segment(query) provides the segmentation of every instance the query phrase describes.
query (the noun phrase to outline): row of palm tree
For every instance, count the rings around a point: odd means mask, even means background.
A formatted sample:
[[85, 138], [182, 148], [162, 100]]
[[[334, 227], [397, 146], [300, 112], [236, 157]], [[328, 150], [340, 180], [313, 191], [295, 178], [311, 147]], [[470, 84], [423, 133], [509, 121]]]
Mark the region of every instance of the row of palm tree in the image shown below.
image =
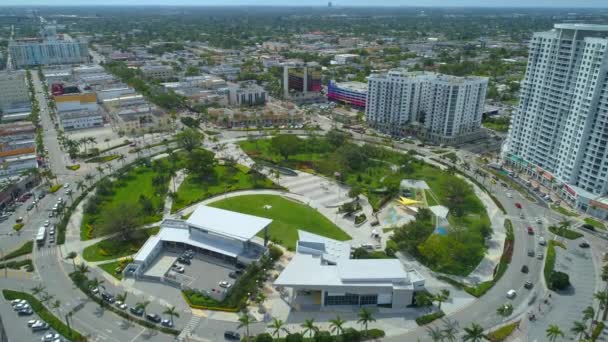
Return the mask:
[[[442, 319], [442, 326], [428, 327], [427, 330], [427, 334], [433, 342], [445, 341], [449, 342], [453, 342], [457, 341], [459, 333], [459, 326], [458, 322], [447, 319]], [[482, 326], [476, 323], [471, 323], [471, 325], [463, 329], [464, 333], [462, 337], [462, 341], [469, 342], [480, 342], [488, 339], [484, 333], [484, 330]]]
[[[358, 313], [358, 318], [357, 323], [361, 325], [364, 330], [365, 335], [367, 335], [369, 324], [376, 321], [371, 311], [363, 307]], [[289, 335], [290, 331], [285, 327], [286, 323], [282, 320], [277, 318], [273, 318], [272, 323], [268, 326], [272, 331], [272, 335], [278, 339], [283, 332]], [[331, 333], [335, 333], [337, 335], [342, 335], [345, 331], [345, 327], [346, 321], [344, 320], [338, 315], [335, 319], [329, 320], [330, 323], [329, 328]], [[303, 330], [303, 335], [313, 336], [321, 330], [315, 325], [315, 320], [311, 318], [312, 319], [306, 319], [300, 326]], [[253, 323], [253, 319], [249, 314], [245, 314], [239, 317], [239, 322], [238, 329], [245, 328], [246, 340], [249, 340], [250, 333], [249, 326]]]

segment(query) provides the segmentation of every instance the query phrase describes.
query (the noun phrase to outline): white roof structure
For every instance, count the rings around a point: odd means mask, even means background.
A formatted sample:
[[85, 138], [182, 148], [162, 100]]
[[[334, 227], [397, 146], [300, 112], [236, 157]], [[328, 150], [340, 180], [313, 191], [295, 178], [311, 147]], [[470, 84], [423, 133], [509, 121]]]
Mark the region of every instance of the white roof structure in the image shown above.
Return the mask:
[[254, 237], [257, 233], [269, 225], [273, 220], [264, 218], [211, 207], [207, 206], [201, 205], [191, 215], [186, 222], [190, 226], [243, 241], [247, 241]]
[[435, 205], [435, 206], [428, 207], [434, 215], [439, 218], [443, 219], [447, 219], [447, 216], [449, 212], [449, 210], [447, 207], [439, 205]]
[[412, 282], [424, 282], [423, 278], [414, 270], [406, 271], [398, 259], [350, 259], [350, 245], [345, 242], [338, 241], [303, 231], [299, 231], [299, 238], [295, 255], [287, 266], [275, 281], [275, 285], [299, 288], [314, 288], [351, 286], [380, 287], [413, 287]]
[[426, 182], [421, 180], [407, 179], [403, 179], [400, 184], [401, 189], [402, 188], [412, 188], [424, 190], [430, 190], [430, 188]]

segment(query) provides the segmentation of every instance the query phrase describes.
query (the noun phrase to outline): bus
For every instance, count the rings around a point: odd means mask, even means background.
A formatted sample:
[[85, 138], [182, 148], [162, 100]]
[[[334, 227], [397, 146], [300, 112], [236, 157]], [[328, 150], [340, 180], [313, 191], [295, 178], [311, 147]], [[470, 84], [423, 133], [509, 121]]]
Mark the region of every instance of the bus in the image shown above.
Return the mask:
[[40, 246], [44, 244], [46, 237], [46, 229], [43, 225], [42, 227], [40, 227], [36, 236], [36, 242], [38, 246]]

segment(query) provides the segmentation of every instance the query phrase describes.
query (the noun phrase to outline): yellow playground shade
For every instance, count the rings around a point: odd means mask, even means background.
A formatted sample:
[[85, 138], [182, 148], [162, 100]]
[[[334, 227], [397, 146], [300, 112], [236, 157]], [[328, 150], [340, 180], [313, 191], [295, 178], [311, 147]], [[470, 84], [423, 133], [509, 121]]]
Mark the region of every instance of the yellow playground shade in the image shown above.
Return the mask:
[[422, 202], [407, 198], [403, 197], [400, 197], [398, 201], [401, 205], [408, 206], [409, 206], [417, 204], [421, 204]]

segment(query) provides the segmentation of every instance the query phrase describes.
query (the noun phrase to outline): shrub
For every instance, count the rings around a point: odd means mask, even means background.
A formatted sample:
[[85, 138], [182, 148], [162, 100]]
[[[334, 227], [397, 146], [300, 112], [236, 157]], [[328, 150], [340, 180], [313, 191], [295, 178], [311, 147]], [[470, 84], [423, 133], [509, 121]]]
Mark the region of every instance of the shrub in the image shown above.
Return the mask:
[[562, 290], [568, 288], [570, 285], [569, 277], [567, 273], [557, 271], [553, 271], [550, 277], [549, 288], [555, 290]]
[[300, 333], [294, 333], [292, 334], [288, 334], [285, 339], [285, 342], [304, 342], [304, 338], [302, 334]]
[[381, 338], [385, 336], [385, 332], [383, 330], [374, 328], [375, 329], [370, 329], [367, 331], [367, 335], [365, 337], [369, 339], [376, 339]]
[[580, 233], [569, 229], [561, 229], [557, 227], [553, 226], [549, 226], [549, 231], [550, 231], [556, 235], [572, 240], [577, 239], [583, 236], [584, 235]]
[[347, 341], [358, 342], [362, 340], [362, 333], [357, 330], [353, 328], [347, 328], [345, 331], [341, 336], [343, 340]]
[[31, 259], [23, 259], [25, 260], [13, 261], [9, 261], [5, 263], [0, 264], [0, 269], [8, 268], [11, 269], [20, 269], [25, 266], [27, 272], [32, 272], [34, 269], [33, 264]]
[[74, 164], [76, 165], [72, 165], [66, 166], [66, 169], [70, 170], [75, 171], [79, 169], [80, 169], [80, 164]]
[[600, 335], [605, 327], [605, 326], [604, 322], [600, 322], [602, 321], [598, 322], [596, 326], [594, 327], [591, 338], [592, 341], [596, 341], [597, 339]]
[[269, 247], [269, 252], [271, 259], [275, 261], [280, 259], [280, 258], [283, 254], [283, 252], [281, 248], [275, 245], [273, 245]]
[[492, 342], [501, 342], [506, 340], [513, 332], [518, 326], [519, 325], [519, 321], [512, 323], [504, 326], [487, 334], [487, 338]]
[[416, 319], [416, 323], [420, 326], [425, 325], [436, 320], [441, 318], [445, 316], [444, 312], [442, 311], [438, 311], [430, 314], [424, 315], [417, 318]]
[[22, 223], [17, 223], [13, 225], [13, 230], [17, 231], [15, 232], [20, 232], [20, 231], [24, 226], [24, 224]]
[[50, 188], [50, 192], [53, 193], [57, 192], [58, 190], [62, 188], [62, 184], [55, 184], [57, 185], [52, 185]]
[[85, 337], [75, 330], [69, 328], [59, 319], [52, 313], [39, 301], [33, 296], [27, 293], [4, 289], [2, 292], [6, 300], [23, 299], [27, 301], [40, 318], [50, 325], [54, 330], [71, 341], [75, 341], [79, 342], [88, 340]]

